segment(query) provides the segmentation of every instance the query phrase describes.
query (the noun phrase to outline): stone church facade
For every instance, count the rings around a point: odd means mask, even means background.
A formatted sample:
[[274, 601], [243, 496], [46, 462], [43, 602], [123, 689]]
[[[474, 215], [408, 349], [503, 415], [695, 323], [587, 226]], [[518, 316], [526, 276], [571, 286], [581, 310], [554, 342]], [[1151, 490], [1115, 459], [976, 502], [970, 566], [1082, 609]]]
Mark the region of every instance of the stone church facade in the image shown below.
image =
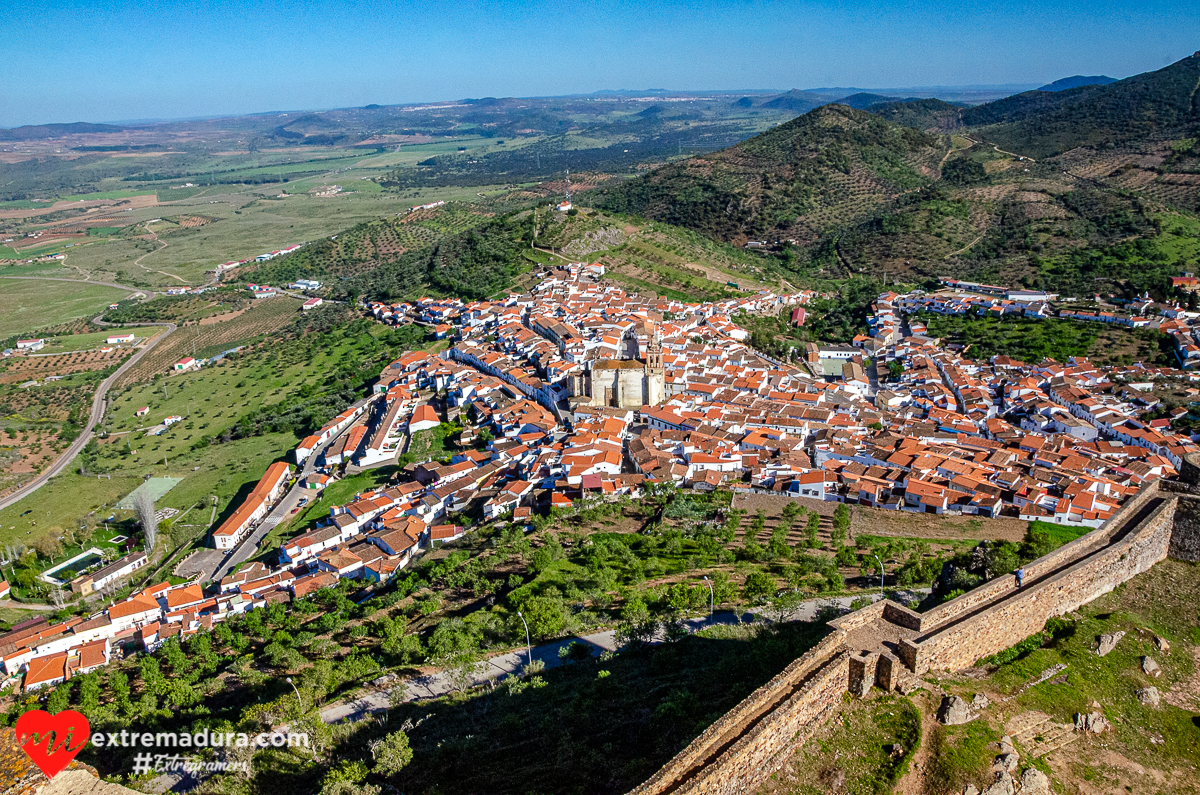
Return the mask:
[[665, 401], [665, 373], [661, 337], [655, 327], [650, 333], [644, 359], [640, 355], [637, 337], [631, 330], [623, 337], [618, 358], [592, 360], [586, 363], [586, 370], [573, 378], [573, 397], [582, 405], [601, 406], [632, 409], [660, 404]]

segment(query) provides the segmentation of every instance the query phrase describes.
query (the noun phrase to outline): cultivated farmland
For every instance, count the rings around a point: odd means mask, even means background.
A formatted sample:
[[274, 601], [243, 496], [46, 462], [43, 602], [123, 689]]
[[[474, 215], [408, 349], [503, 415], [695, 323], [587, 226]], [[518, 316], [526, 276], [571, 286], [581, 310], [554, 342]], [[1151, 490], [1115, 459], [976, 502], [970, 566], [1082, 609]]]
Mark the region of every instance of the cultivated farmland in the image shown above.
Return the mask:
[[119, 388], [152, 378], [156, 374], [167, 372], [175, 362], [186, 356], [210, 357], [230, 348], [246, 344], [282, 329], [295, 317], [301, 302], [293, 298], [281, 296], [260, 301], [243, 313], [235, 313], [229, 320], [205, 325], [198, 324], [181, 327], [125, 374], [115, 386]]

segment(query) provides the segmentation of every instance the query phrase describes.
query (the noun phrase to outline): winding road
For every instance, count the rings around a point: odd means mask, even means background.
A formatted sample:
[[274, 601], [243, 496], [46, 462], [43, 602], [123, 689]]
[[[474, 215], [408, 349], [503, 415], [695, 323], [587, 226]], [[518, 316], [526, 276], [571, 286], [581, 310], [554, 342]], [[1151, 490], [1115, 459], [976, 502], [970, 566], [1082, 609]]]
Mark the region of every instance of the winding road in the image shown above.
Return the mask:
[[[9, 496], [0, 499], [0, 509], [6, 508], [35, 492], [47, 482], [65, 470], [93, 436], [94, 429], [104, 416], [107, 392], [120, 377], [135, 365], [146, 354], [178, 328], [175, 323], [130, 323], [126, 325], [166, 327], [165, 332], [150, 340], [130, 357], [114, 372], [102, 382], [94, 395], [87, 425], [77, 438], [59, 458], [44, 472]], [[122, 285], [99, 282], [88, 282], [146, 293], [151, 298], [153, 293]], [[21, 278], [81, 282], [77, 280], [49, 277], [0, 277], [5, 278]], [[93, 321], [96, 325], [105, 326], [118, 325], [105, 322], [99, 315]]]

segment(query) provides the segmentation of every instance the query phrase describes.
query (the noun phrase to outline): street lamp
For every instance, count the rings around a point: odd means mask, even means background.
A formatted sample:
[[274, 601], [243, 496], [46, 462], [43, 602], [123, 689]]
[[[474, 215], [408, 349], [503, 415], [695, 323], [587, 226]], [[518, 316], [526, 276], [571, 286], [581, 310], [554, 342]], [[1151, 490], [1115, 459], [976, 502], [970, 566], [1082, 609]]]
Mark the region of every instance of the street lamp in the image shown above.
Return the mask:
[[873, 555], [880, 565], [881, 577], [881, 598], [884, 594], [884, 569], [883, 564], [881, 560], [877, 554]]
[[707, 576], [703, 576], [703, 578], [710, 590], [710, 624], [713, 616], [715, 600], [715, 593], [711, 582]]
[[303, 705], [301, 697], [299, 693], [298, 689], [294, 683], [292, 677], [288, 676], [290, 677], [286, 677], [286, 681], [292, 686], [296, 694], [301, 711], [303, 711]]
[[527, 637], [527, 663], [531, 664], [532, 660], [531, 655], [531, 646], [530, 635], [528, 625], [521, 611], [518, 611], [518, 615], [524, 624]]

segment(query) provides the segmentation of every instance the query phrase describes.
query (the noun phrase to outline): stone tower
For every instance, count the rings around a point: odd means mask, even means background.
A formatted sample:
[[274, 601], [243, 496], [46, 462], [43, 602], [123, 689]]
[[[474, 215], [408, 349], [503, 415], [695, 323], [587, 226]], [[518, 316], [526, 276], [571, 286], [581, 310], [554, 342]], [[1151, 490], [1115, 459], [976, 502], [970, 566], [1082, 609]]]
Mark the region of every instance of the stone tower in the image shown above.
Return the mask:
[[647, 405], [657, 405], [665, 401], [665, 372], [661, 336], [657, 326], [653, 326], [650, 331], [646, 352], [644, 372], [645, 376], [645, 396]]

